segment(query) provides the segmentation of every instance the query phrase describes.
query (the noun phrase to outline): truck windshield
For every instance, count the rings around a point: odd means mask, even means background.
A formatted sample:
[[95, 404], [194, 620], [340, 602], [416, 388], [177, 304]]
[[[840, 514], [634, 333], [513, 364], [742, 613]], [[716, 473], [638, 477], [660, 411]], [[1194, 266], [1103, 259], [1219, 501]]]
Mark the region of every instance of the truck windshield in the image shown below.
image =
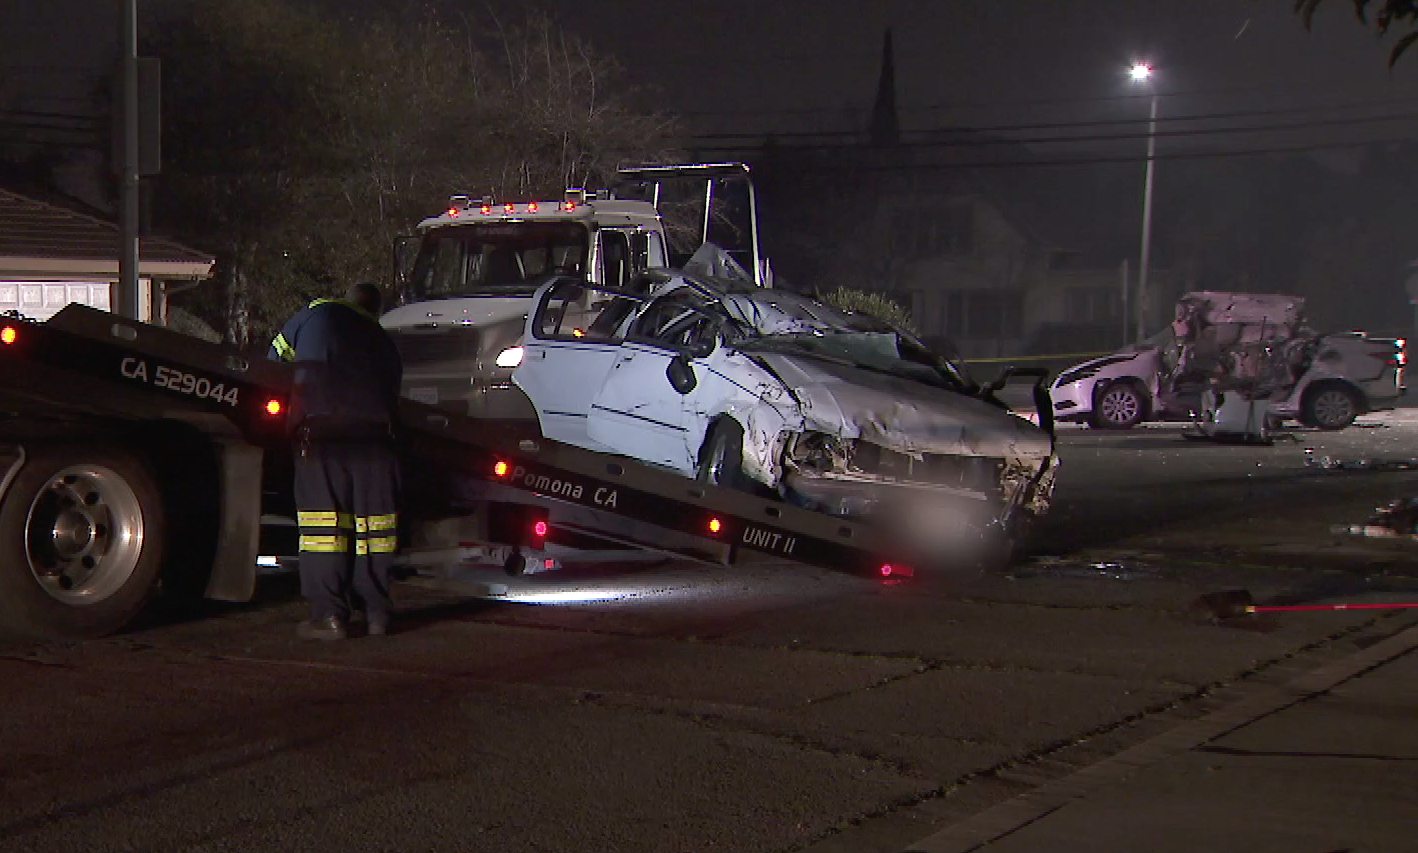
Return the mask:
[[408, 302], [464, 296], [531, 296], [550, 274], [582, 275], [586, 268], [589, 235], [586, 226], [576, 222], [523, 222], [476, 223], [438, 228], [426, 233], [410, 276]]

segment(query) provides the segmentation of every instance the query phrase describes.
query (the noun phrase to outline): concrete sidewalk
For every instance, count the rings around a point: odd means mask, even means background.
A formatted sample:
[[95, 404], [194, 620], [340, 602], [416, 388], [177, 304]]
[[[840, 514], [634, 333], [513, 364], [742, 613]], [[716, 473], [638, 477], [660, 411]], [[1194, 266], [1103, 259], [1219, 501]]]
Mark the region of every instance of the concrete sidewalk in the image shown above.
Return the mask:
[[1411, 853], [1418, 850], [1418, 625], [1279, 687], [1257, 687], [1211, 714], [1186, 723], [1122, 753], [994, 807], [911, 845], [907, 853], [1065, 853], [1192, 853], [1204, 850], [1255, 853]]

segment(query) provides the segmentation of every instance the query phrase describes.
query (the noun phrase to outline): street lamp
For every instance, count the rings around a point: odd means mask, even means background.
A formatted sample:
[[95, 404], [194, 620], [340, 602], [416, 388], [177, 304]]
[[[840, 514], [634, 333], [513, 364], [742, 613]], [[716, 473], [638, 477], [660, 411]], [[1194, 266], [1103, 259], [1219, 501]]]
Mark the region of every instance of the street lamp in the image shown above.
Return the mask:
[[1151, 96], [1150, 103], [1144, 188], [1142, 233], [1138, 285], [1135, 303], [1136, 338], [1140, 340], [1145, 335], [1144, 326], [1149, 270], [1151, 221], [1156, 126], [1158, 102], [1157, 94], [1150, 84], [1153, 73], [1151, 66], [1145, 63], [1139, 62], [1130, 67], [1129, 74], [1135, 84], [1147, 86]]

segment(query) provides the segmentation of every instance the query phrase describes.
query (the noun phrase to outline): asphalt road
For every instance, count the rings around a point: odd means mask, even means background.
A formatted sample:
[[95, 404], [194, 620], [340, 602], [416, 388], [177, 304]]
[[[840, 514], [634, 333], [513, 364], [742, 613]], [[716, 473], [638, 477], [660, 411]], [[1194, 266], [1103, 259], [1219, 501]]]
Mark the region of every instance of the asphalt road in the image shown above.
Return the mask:
[[954, 821], [1206, 713], [1230, 685], [1279, 682], [1415, 624], [1413, 611], [1304, 613], [1217, 625], [1187, 612], [1201, 592], [1241, 587], [1268, 601], [1378, 600], [1418, 591], [1418, 558], [1408, 551], [1336, 542], [1329, 525], [1361, 521], [1374, 505], [1418, 489], [1418, 472], [1326, 469], [1306, 464], [1305, 448], [1341, 461], [1418, 457], [1418, 418], [1406, 410], [1338, 434], [1301, 433], [1263, 449], [1188, 442], [1173, 427], [1114, 434], [1065, 429], [1056, 506], [1027, 557], [1006, 572], [958, 581], [881, 582], [778, 562], [723, 569], [670, 564], [527, 577], [488, 601], [418, 588], [401, 589], [402, 629], [391, 637], [312, 645], [293, 639], [303, 608], [288, 579], [272, 578], [252, 605], [192, 612], [158, 604], [137, 630], [90, 643], [0, 645], [0, 851], [715, 851], [896, 851]]

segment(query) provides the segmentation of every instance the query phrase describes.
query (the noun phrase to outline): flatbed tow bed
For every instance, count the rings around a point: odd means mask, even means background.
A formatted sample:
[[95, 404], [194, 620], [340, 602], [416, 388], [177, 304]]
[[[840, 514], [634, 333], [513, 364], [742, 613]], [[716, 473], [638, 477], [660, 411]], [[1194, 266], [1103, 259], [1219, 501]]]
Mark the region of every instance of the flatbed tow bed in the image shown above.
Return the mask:
[[[167, 330], [73, 304], [45, 323], [0, 318], [0, 633], [67, 638], [112, 634], [137, 615], [152, 589], [228, 601], [247, 601], [254, 595], [263, 517], [295, 515], [284, 416], [292, 368]], [[406, 483], [401, 560], [412, 567], [476, 550], [507, 555], [507, 566], [559, 535], [727, 564], [750, 552], [854, 572], [889, 572], [903, 554], [868, 525], [799, 508], [779, 501], [700, 483], [640, 462], [548, 441], [535, 432], [535, 423], [479, 420], [403, 399], [400, 457]]]

